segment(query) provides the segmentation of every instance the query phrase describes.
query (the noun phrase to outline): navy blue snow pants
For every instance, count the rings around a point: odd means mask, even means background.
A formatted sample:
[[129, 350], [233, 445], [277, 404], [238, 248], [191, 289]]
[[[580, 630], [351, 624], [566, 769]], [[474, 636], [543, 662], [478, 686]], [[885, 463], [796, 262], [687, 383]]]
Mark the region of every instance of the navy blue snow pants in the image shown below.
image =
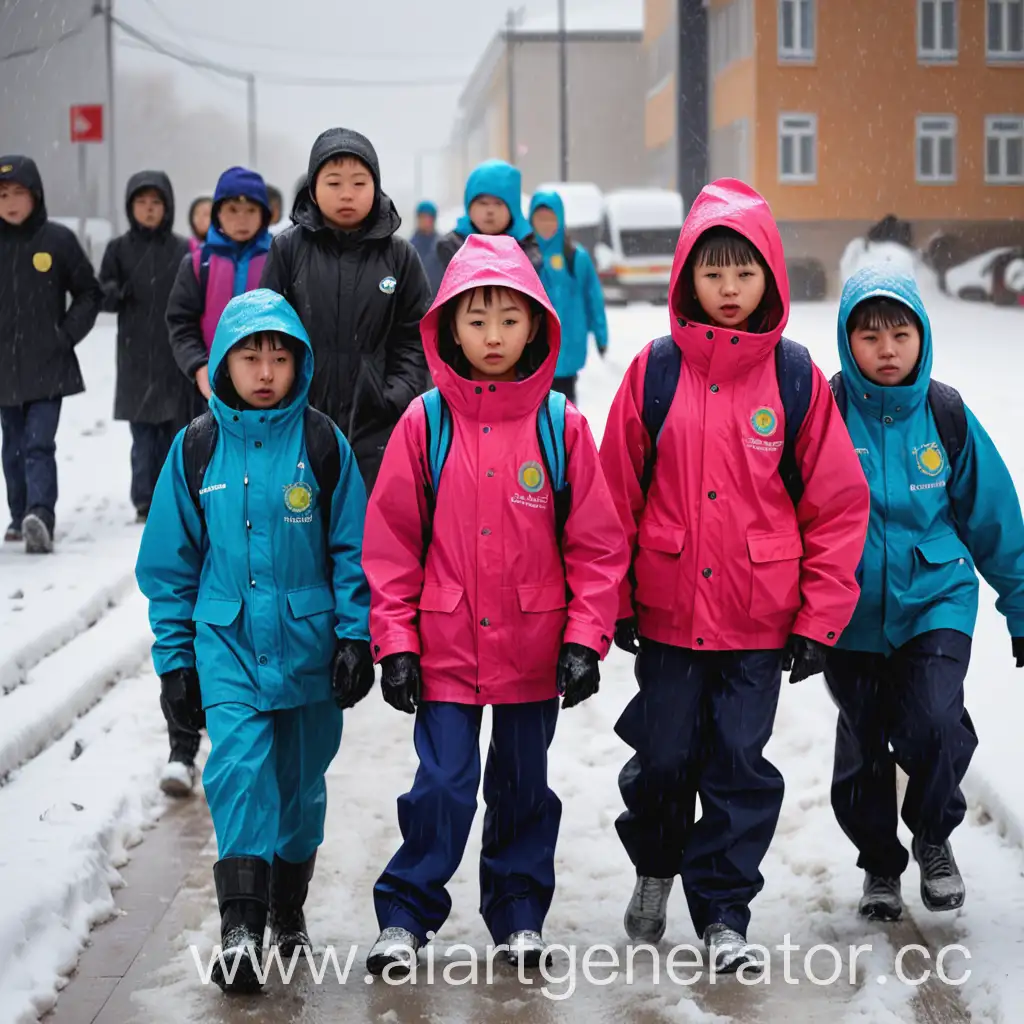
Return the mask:
[[[483, 778], [483, 794], [486, 807], [480, 865], [481, 914], [496, 944], [505, 942], [517, 930], [541, 930], [554, 893], [554, 856], [562, 805], [547, 783], [547, 752], [553, 737], [558, 713], [558, 699], [535, 702], [493, 705], [492, 737]], [[445, 887], [461, 863], [476, 810], [481, 768], [479, 736], [483, 707], [447, 702], [422, 702], [416, 713], [414, 744], [420, 762], [411, 791], [398, 798], [398, 813], [403, 842], [374, 887], [374, 898], [379, 927], [404, 927], [425, 942], [428, 931], [437, 933], [450, 913], [452, 901]]]
[[[665, 645], [644, 639], [635, 665], [639, 691], [624, 710], [614, 729], [636, 752], [620, 772], [619, 787], [627, 809], [616, 821], [617, 832], [639, 875], [668, 878], [681, 874], [695, 931], [701, 936], [708, 925], [719, 921], [745, 935], [750, 915], [749, 904], [764, 885], [759, 868], [775, 832], [785, 788], [781, 774], [762, 754], [771, 735], [781, 684], [781, 651], [705, 652]], [[696, 820], [696, 798], [699, 794], [702, 814]]]
[[859, 851], [858, 867], [879, 876], [898, 877], [907, 867], [909, 854], [897, 838], [896, 764], [907, 773], [908, 783], [902, 806], [902, 818], [913, 834], [930, 843], [942, 844], [962, 821], [967, 807], [959, 787], [979, 741], [964, 703], [964, 683], [971, 652], [971, 638], [959, 631], [944, 629], [918, 635], [889, 656], [836, 649], [830, 653], [824, 678], [839, 709], [831, 803], [841, 828]]

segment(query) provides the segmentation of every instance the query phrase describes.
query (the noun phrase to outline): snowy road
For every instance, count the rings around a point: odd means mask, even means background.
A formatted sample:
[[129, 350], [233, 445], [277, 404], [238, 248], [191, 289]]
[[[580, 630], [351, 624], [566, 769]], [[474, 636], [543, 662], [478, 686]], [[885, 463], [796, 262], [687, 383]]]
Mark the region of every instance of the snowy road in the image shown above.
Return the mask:
[[[71, 970], [89, 925], [111, 912], [127, 847], [138, 841], [115, 901], [127, 911], [96, 931], [52, 1018], [55, 1024], [316, 1021], [636, 1022], [894, 1022], [1018, 1021], [1024, 1010], [1017, 969], [1024, 951], [1024, 786], [1015, 767], [1024, 697], [1024, 673], [1014, 671], [1005, 628], [985, 587], [967, 698], [982, 741], [967, 783], [973, 810], [953, 842], [968, 885], [967, 905], [958, 915], [928, 915], [920, 903], [913, 866], [903, 880], [911, 921], [892, 929], [865, 926], [855, 915], [861, 877], [828, 804], [835, 715], [820, 679], [785, 688], [769, 755], [786, 777], [787, 789], [780, 829], [763, 869], [768, 883], [755, 905], [749, 939], [776, 948], [789, 935], [792, 984], [786, 984], [784, 954], [773, 949], [770, 982], [746, 987], [733, 978], [685, 984], [693, 973], [679, 953], [675, 981], [668, 974], [668, 954], [675, 944], [696, 943], [678, 885], [655, 984], [650, 956], [638, 954], [629, 985], [621, 920], [633, 873], [612, 828], [620, 807], [615, 777], [627, 754], [611, 727], [634, 688], [629, 659], [615, 650], [605, 666], [600, 697], [561, 716], [552, 753], [552, 783], [565, 805], [558, 857], [558, 887], [546, 931], [548, 940], [575, 948], [575, 972], [566, 953], [557, 954], [546, 993], [497, 967], [493, 986], [445, 984], [445, 946], [465, 942], [482, 957], [488, 938], [476, 910], [480, 816], [465, 861], [453, 882], [454, 913], [435, 943], [435, 983], [426, 984], [425, 961], [416, 985], [366, 984], [361, 960], [376, 934], [370, 887], [396, 844], [395, 798], [408, 787], [414, 768], [410, 722], [373, 696], [348, 715], [341, 751], [331, 770], [328, 827], [310, 899], [309, 921], [315, 942], [335, 946], [342, 969], [353, 945], [359, 947], [344, 985], [330, 971], [321, 985], [301, 965], [290, 986], [274, 980], [260, 999], [230, 1002], [199, 981], [189, 944], [208, 958], [218, 930], [209, 868], [215, 856], [202, 799], [172, 811], [148, 836], [144, 827], [164, 806], [154, 781], [166, 751], [153, 677], [143, 656], [149, 628], [129, 581], [139, 529], [129, 524], [127, 426], [109, 423], [113, 334], [105, 326], [82, 346], [89, 394], [68, 402], [58, 441], [62, 472], [57, 556], [28, 566], [20, 551], [0, 552], [0, 681], [13, 692], [0, 698], [0, 772], [12, 771], [0, 793], [5, 838], [0, 857], [0, 1024], [33, 1020], [53, 1002], [55, 975]], [[1024, 419], [1019, 398], [1024, 320], [1018, 312], [959, 305], [935, 297], [936, 375], [957, 385], [995, 438], [1024, 492]], [[593, 360], [580, 385], [580, 403], [598, 435], [621, 370], [644, 341], [667, 330], [664, 308], [610, 310], [613, 352], [607, 364]], [[807, 344], [827, 374], [836, 369], [834, 306], [796, 306], [787, 335]], [[933, 979], [917, 990], [896, 974], [897, 949], [924, 938], [929, 961], [913, 950], [903, 960], [904, 977], [919, 978], [945, 946], [964, 945], [943, 958], [946, 977], [970, 976], [958, 987]], [[588, 947], [606, 941], [612, 949], [591, 952], [590, 979], [606, 981], [613, 950], [621, 972], [609, 985], [586, 980], [582, 958]], [[836, 947], [839, 963], [819, 949], [805, 971], [804, 954], [818, 943]], [[859, 955], [851, 984], [850, 949], [868, 945]], [[835, 984], [814, 984], [836, 972]]]

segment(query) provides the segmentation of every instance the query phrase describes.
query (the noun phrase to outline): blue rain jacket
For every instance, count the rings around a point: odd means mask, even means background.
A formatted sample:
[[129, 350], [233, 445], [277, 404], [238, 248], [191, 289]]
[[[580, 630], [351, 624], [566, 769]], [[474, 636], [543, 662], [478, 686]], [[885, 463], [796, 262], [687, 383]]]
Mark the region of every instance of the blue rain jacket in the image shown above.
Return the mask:
[[[157, 674], [195, 665], [199, 671], [204, 707], [236, 701], [266, 712], [331, 699], [331, 670], [336, 638], [368, 639], [369, 590], [360, 564], [367, 493], [348, 443], [335, 427], [341, 469], [326, 530], [322, 521], [323, 501], [304, 444], [304, 415], [314, 363], [309, 339], [295, 311], [282, 296], [262, 288], [233, 297], [223, 313], [211, 349], [209, 364], [214, 393], [208, 404], [219, 425], [218, 439], [201, 488], [202, 520], [189, 494], [183, 467], [182, 432], [178, 433], [159, 477], [135, 568], [139, 587], [150, 600], [150, 622], [156, 638], [152, 656]], [[274, 410], [234, 409], [222, 396], [229, 392], [225, 356], [234, 344], [257, 331], [278, 331], [298, 339], [304, 347], [292, 395]]]
[[520, 241], [532, 231], [522, 211], [522, 183], [519, 169], [502, 160], [492, 159], [479, 164], [470, 174], [467, 180], [464, 195], [465, 212], [456, 224], [455, 231], [464, 238], [477, 232], [469, 217], [469, 208], [473, 200], [483, 195], [489, 195], [501, 199], [511, 211], [512, 221], [505, 233]]
[[543, 260], [539, 276], [555, 308], [562, 326], [562, 343], [555, 372], [556, 377], [576, 376], [585, 367], [588, 351], [588, 336], [593, 333], [598, 350], [603, 352], [607, 347], [608, 331], [603, 292], [593, 261], [584, 247], [573, 245], [575, 252], [571, 273], [566, 258], [564, 205], [559, 195], [554, 191], [534, 193], [530, 206], [530, 218], [539, 207], [550, 208], [558, 216], [558, 229], [550, 239], [543, 239], [535, 232], [533, 236]]
[[[979, 589], [976, 568], [998, 593], [997, 609], [1006, 616], [1012, 636], [1024, 636], [1024, 525], [1012, 478], [992, 441], [968, 408], [966, 445], [952, 474], [927, 398], [932, 364], [932, 335], [928, 316], [914, 279], [883, 268], [863, 268], [845, 284], [839, 312], [838, 343], [848, 402], [847, 425], [871, 489], [871, 516], [859, 577], [862, 592], [854, 616], [837, 644], [839, 648], [888, 654], [922, 632], [946, 628], [972, 635], [976, 621]], [[876, 385], [862, 374], [852, 355], [846, 325], [855, 305], [874, 296], [890, 296], [911, 308], [924, 326], [918, 370], [908, 383], [894, 387]]]

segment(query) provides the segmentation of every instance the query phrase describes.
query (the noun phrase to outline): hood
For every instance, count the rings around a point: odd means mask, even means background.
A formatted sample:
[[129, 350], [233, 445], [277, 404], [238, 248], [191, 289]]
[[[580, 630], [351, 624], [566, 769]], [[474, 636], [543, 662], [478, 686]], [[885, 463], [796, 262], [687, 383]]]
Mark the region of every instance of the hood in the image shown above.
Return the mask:
[[512, 221], [505, 233], [518, 240], [525, 238], [530, 232], [530, 226], [522, 212], [522, 183], [519, 169], [504, 161], [495, 159], [480, 164], [469, 174], [464, 195], [465, 212], [458, 222], [455, 229], [462, 237], [467, 237], [475, 231], [469, 216], [469, 207], [476, 198], [483, 195], [495, 196], [503, 201], [512, 214]]
[[[506, 235], [490, 236], [471, 234], [452, 259], [433, 305], [421, 321], [420, 329], [427, 363], [433, 380], [452, 408], [466, 415], [478, 415], [485, 411], [497, 419], [522, 416], [537, 408], [551, 389], [560, 346], [561, 330], [557, 315], [529, 259], [515, 239]], [[546, 322], [531, 345], [544, 344], [548, 351], [539, 369], [525, 380], [484, 385], [464, 378], [442, 358], [439, 348], [441, 315], [444, 306], [461, 293], [486, 285], [510, 288], [523, 293], [536, 301], [546, 311]]]
[[428, 200], [423, 200], [417, 205], [415, 213], [417, 217], [423, 214], [430, 215], [436, 219], [438, 212], [437, 205]]
[[[557, 271], [564, 268], [565, 236], [566, 232], [564, 206], [561, 196], [555, 191], [541, 191], [534, 194], [531, 200], [529, 214], [531, 222], [533, 215], [538, 208], [545, 207], [551, 209], [556, 215], [558, 219], [558, 227], [555, 233], [551, 238], [545, 239], [534, 231], [532, 236], [544, 258], [545, 266]], [[561, 265], [555, 266], [550, 266], [552, 258], [556, 255], [563, 259]]]
[[[931, 376], [933, 351], [931, 325], [916, 282], [912, 276], [895, 271], [888, 265], [884, 267], [867, 266], [855, 273], [845, 283], [841, 297], [837, 329], [838, 345], [842, 371], [846, 380], [848, 399], [868, 415], [880, 417], [884, 414], [902, 418], [926, 399]], [[911, 383], [894, 386], [879, 386], [864, 376], [852, 355], [847, 330], [847, 322], [855, 307], [866, 299], [883, 296], [901, 302], [913, 311], [922, 324], [921, 355]]]
[[[33, 230], [47, 219], [44, 190], [41, 176], [35, 161], [28, 157], [19, 155], [0, 156], [0, 182], [13, 182], [21, 185], [31, 192], [35, 200], [35, 208], [24, 223], [14, 230]], [[2, 226], [10, 230], [12, 226], [0, 222]]]
[[[325, 131], [316, 139], [311, 150], [306, 179], [294, 202], [291, 217], [294, 222], [309, 230], [330, 232], [343, 244], [356, 244], [366, 239], [383, 240], [395, 234], [402, 222], [394, 203], [382, 190], [378, 157], [372, 143], [363, 135], [350, 129], [333, 128]], [[371, 173], [375, 189], [375, 204], [359, 229], [352, 231], [334, 229], [326, 223], [313, 197], [315, 180], [319, 171], [328, 160], [342, 156], [354, 156], [367, 165]]]
[[[229, 301], [219, 321], [211, 347], [209, 359], [209, 374], [214, 393], [209, 405], [221, 422], [235, 421], [233, 417], [258, 414], [280, 422], [304, 411], [313, 372], [313, 354], [308, 335], [297, 313], [283, 296], [268, 289], [260, 288], [238, 295]], [[224, 361], [229, 350], [242, 339], [260, 331], [275, 331], [289, 336], [302, 343], [304, 356], [297, 368], [295, 385], [289, 398], [280, 407], [270, 410], [235, 410], [224, 397], [228, 390]]]
[[156, 189], [162, 197], [165, 207], [164, 217], [157, 229], [150, 229], [155, 233], [168, 233], [172, 228], [175, 214], [173, 189], [169, 178], [163, 171], [139, 171], [129, 178], [126, 188], [125, 208], [128, 222], [132, 229], [140, 231], [151, 230], [142, 228], [135, 222], [132, 212], [132, 200], [136, 193], [147, 188]]
[[221, 203], [229, 199], [243, 197], [261, 206], [264, 212], [264, 228], [269, 223], [270, 209], [265, 183], [261, 175], [244, 167], [237, 166], [228, 169], [219, 176], [214, 195], [212, 224], [218, 224], [218, 208]]
[[[734, 376], [766, 358], [781, 338], [788, 319], [790, 304], [789, 285], [781, 236], [768, 204], [752, 187], [738, 180], [725, 178], [706, 185], [693, 203], [681, 230], [674, 256], [669, 295], [672, 337], [684, 352], [685, 358], [704, 373], [714, 373], [720, 377]], [[707, 316], [693, 298], [692, 281], [683, 280], [688, 271], [687, 260], [701, 234], [715, 227], [729, 227], [749, 240], [763, 256], [774, 278], [769, 285], [769, 314], [767, 328], [761, 332], [743, 332], [707, 324]]]

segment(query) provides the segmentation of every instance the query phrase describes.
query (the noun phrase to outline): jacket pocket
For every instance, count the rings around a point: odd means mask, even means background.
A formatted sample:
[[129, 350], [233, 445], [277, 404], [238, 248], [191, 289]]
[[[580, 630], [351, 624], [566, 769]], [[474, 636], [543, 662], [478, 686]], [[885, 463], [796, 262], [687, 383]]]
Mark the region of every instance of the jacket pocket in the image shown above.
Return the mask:
[[667, 609], [674, 608], [678, 600], [677, 587], [681, 555], [685, 547], [687, 531], [685, 527], [642, 521], [640, 525], [634, 569], [636, 581], [636, 602], [647, 607]]
[[307, 618], [314, 615], [333, 611], [335, 607], [335, 600], [332, 588], [324, 583], [314, 586], [288, 591], [287, 600], [292, 615], [297, 619]]
[[201, 596], [197, 599], [192, 616], [193, 621], [213, 626], [226, 627], [234, 622], [241, 608], [242, 603], [240, 599], [217, 598]]
[[455, 586], [443, 586], [439, 584], [425, 584], [419, 602], [420, 611], [434, 612], [450, 614], [456, 610], [463, 597], [464, 592], [463, 588]]
[[334, 609], [335, 603], [333, 588], [326, 583], [289, 590], [286, 597], [291, 616], [283, 623], [286, 646], [282, 670], [287, 678], [303, 681], [311, 676], [329, 671], [336, 645]]
[[749, 611], [753, 619], [766, 622], [793, 615], [800, 605], [800, 560], [803, 554], [803, 540], [798, 532], [787, 531], [778, 533], [747, 535], [747, 545], [751, 566], [751, 580]]
[[959, 537], [953, 531], [920, 541], [916, 546], [916, 550], [921, 559], [929, 566], [941, 566], [953, 562], [960, 564], [972, 564], [969, 552]]
[[521, 675], [531, 677], [549, 671], [553, 681], [567, 621], [567, 592], [564, 580], [542, 584], [521, 584], [516, 587], [518, 607], [520, 614], [518, 623], [509, 636], [512, 647], [511, 659]]

